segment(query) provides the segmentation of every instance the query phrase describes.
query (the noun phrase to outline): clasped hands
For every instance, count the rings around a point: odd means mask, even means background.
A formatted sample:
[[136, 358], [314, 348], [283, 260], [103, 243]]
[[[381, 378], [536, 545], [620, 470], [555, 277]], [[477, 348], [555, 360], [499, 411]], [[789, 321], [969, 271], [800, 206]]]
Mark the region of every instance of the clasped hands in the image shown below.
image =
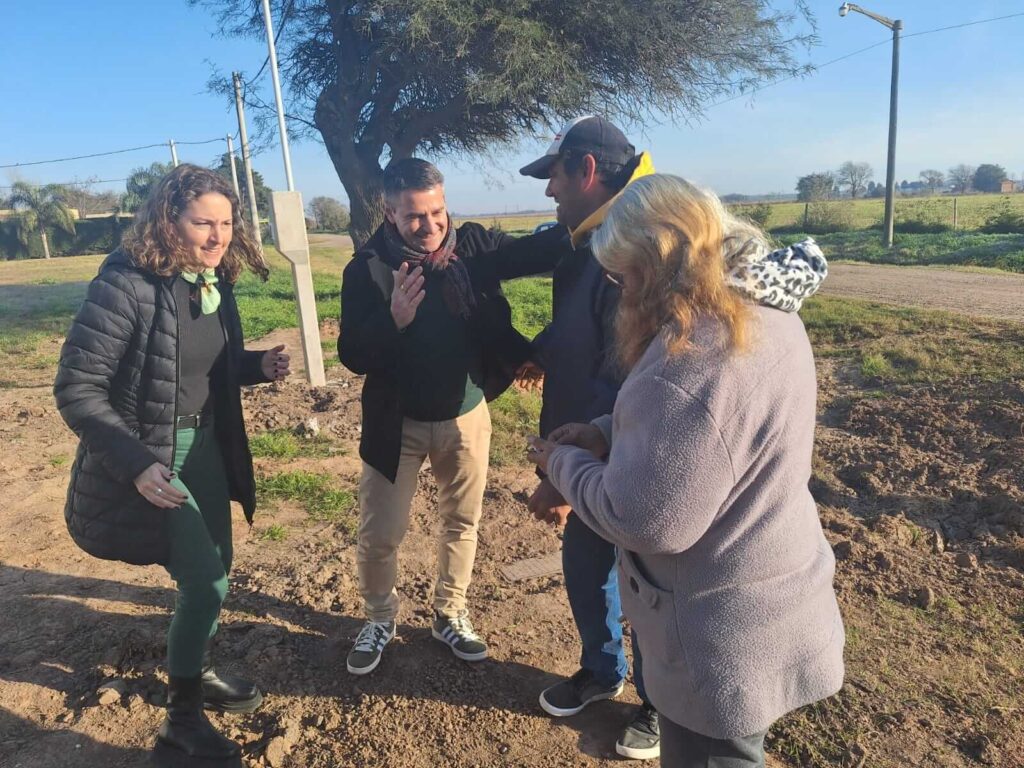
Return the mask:
[[[528, 438], [527, 458], [543, 472], [547, 473], [551, 454], [558, 445], [572, 445], [588, 451], [599, 459], [605, 458], [609, 451], [609, 446], [602, 431], [592, 424], [573, 423], [565, 425], [553, 431], [547, 440], [534, 436]], [[533, 493], [527, 503], [529, 511], [539, 520], [562, 526], [566, 523], [571, 508], [549, 480], [545, 478]]]

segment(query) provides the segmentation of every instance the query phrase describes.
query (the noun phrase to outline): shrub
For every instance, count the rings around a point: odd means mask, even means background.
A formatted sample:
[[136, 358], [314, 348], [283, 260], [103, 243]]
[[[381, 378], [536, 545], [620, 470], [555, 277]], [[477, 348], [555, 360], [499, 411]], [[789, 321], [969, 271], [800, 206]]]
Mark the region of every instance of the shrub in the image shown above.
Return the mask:
[[1000, 205], [993, 209], [980, 229], [983, 233], [994, 234], [1009, 234], [1024, 233], [1024, 213], [1014, 210], [1009, 197], [1004, 197]]
[[764, 230], [768, 229], [772, 211], [772, 206], [766, 203], [761, 204], [732, 206], [731, 211], [738, 216], [747, 219]]
[[854, 229], [854, 212], [851, 204], [844, 202], [829, 202], [820, 201], [807, 204], [804, 231], [811, 234], [825, 234], [837, 232], [847, 232]]

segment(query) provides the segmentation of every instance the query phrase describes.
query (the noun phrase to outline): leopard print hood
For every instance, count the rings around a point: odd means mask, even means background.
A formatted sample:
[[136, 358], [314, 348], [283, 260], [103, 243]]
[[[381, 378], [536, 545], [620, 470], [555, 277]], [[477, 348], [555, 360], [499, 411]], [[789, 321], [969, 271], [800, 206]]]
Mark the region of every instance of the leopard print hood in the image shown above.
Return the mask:
[[750, 241], [747, 246], [730, 255], [727, 264], [727, 282], [756, 303], [789, 312], [799, 311], [804, 300], [817, 292], [828, 273], [828, 266], [824, 254], [812, 237], [787, 247], [770, 251], [759, 241]]

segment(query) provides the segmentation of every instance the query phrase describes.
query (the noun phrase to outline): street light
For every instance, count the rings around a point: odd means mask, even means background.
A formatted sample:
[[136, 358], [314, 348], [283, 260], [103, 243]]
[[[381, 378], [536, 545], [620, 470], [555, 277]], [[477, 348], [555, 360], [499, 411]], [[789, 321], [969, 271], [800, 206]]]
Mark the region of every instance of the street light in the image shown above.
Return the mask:
[[893, 246], [894, 213], [895, 160], [899, 59], [899, 42], [903, 24], [902, 20], [893, 20], [867, 10], [853, 3], [845, 2], [839, 7], [839, 16], [844, 17], [851, 11], [855, 11], [871, 18], [893, 31], [893, 47], [887, 165], [885, 211], [883, 242], [886, 248]]

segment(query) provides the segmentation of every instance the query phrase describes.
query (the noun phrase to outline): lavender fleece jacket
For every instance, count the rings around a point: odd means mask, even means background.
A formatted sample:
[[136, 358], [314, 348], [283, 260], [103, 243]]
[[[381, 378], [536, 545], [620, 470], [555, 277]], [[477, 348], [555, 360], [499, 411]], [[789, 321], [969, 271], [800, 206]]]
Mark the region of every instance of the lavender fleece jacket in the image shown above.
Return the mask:
[[757, 734], [787, 712], [834, 694], [842, 686], [844, 631], [832, 584], [835, 562], [808, 489], [816, 410], [816, 379], [811, 348], [799, 315], [757, 306], [751, 350], [731, 355], [721, 347], [718, 323], [704, 318], [695, 327], [696, 349], [670, 359], [660, 338], [655, 340], [624, 382], [612, 415], [594, 421], [610, 439], [611, 451], [606, 464], [577, 447], [556, 448], [549, 462], [549, 478], [588, 526], [620, 548], [619, 577], [623, 609], [637, 633], [644, 660], [644, 682], [653, 705], [669, 720], [712, 738], [733, 738]]

